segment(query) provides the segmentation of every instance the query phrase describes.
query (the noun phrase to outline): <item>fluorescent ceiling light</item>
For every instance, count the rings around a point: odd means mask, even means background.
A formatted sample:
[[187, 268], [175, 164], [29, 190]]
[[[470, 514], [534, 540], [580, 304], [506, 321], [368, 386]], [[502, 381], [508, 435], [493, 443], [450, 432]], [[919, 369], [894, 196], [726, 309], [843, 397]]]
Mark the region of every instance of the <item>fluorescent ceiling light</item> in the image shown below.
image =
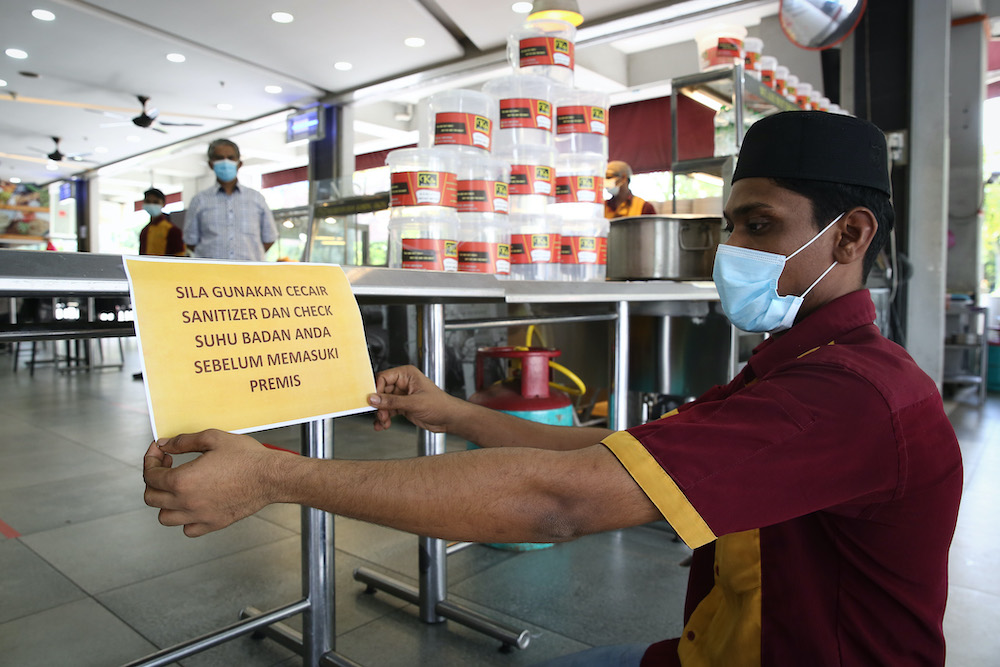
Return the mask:
[[186, 61], [186, 57], [182, 54], [178, 53], [170, 53], [166, 55], [166, 59], [171, 62], [178, 63], [182, 63]]
[[520, 2], [516, 2], [511, 5], [511, 9], [514, 13], [523, 14], [527, 14], [531, 12], [533, 6], [531, 2], [526, 2], [522, 1]]
[[404, 44], [409, 47], [415, 48], [419, 48], [425, 46], [426, 42], [423, 38], [417, 37], [409, 37], [404, 40]]
[[8, 85], [6, 80], [0, 79], [0, 87], [5, 87]]
[[216, 105], [216, 109], [223, 111], [229, 111], [233, 109], [233, 105], [228, 103], [220, 103]]
[[46, 165], [46, 169], [50, 171], [58, 171], [59, 167], [59, 165], [54, 162], [51, 162]]
[[10, 183], [18, 184], [22, 182], [21, 178], [14, 176], [16, 177], [11, 177], [8, 179]]
[[31, 12], [33, 17], [39, 20], [46, 21], [52, 21], [56, 18], [54, 13], [50, 11], [42, 9], [36, 9]]
[[334, 68], [340, 71], [347, 71], [351, 70], [354, 66], [350, 63], [345, 61], [339, 61], [334, 64]]
[[271, 19], [275, 22], [285, 24], [290, 23], [294, 21], [294, 17], [292, 14], [285, 12], [275, 12], [271, 14]]
[[264, 87], [264, 91], [270, 94], [277, 94], [282, 92], [282, 87], [275, 85], [268, 85]]
[[12, 58], [19, 59], [26, 59], [28, 56], [27, 52], [20, 49], [14, 48], [8, 48], [5, 52], [6, 55]]

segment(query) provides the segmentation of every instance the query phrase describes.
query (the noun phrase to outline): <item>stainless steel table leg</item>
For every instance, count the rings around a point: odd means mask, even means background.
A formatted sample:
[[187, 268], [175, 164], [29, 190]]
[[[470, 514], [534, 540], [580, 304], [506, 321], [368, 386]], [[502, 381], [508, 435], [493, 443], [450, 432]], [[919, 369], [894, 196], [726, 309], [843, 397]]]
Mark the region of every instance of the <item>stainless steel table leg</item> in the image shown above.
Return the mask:
[[[302, 580], [303, 595], [311, 603], [303, 616], [303, 656], [305, 665], [318, 665], [321, 657], [332, 650], [335, 642], [334, 627], [335, 589], [333, 535], [333, 516], [320, 510], [302, 507]], [[325, 419], [302, 424], [303, 437], [307, 445], [307, 456], [318, 459], [330, 459], [333, 455], [333, 419]]]
[[[445, 619], [437, 613], [437, 605], [446, 598], [446, 544], [444, 540], [421, 536], [419, 540], [419, 561], [420, 619], [428, 623], [438, 623]], [[444, 304], [424, 304], [420, 310], [422, 336], [421, 341], [421, 363], [424, 374], [442, 389], [445, 385], [444, 318]], [[424, 456], [436, 455], [445, 453], [445, 435], [423, 430], [419, 430], [419, 455]]]
[[617, 319], [615, 324], [614, 341], [614, 384], [613, 389], [614, 409], [611, 413], [611, 422], [610, 427], [614, 430], [623, 430], [628, 427], [628, 375], [629, 353], [629, 322], [630, 304], [626, 301], [621, 301], [616, 304]]
[[[505, 647], [527, 648], [531, 633], [504, 625], [472, 610], [447, 600], [447, 575], [446, 571], [447, 545], [444, 540], [426, 537], [419, 537], [419, 587], [417, 588], [365, 568], [355, 569], [354, 578], [367, 585], [369, 591], [381, 590], [418, 606], [421, 620], [427, 623], [439, 623], [449, 619], [501, 641]], [[421, 370], [438, 386], [444, 388], [445, 381], [444, 354], [445, 321], [443, 304], [431, 304], [418, 307], [418, 334], [420, 338]], [[419, 430], [419, 456], [445, 454], [445, 435]]]

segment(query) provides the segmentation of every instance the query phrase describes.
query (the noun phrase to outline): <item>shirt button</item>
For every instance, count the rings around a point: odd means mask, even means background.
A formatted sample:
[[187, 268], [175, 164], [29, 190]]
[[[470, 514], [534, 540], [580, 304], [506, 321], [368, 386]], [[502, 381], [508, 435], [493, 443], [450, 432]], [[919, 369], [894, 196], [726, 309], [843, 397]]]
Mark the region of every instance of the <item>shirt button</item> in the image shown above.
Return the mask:
[[692, 631], [688, 631], [686, 635], [687, 640], [692, 641], [694, 641], [696, 634]]

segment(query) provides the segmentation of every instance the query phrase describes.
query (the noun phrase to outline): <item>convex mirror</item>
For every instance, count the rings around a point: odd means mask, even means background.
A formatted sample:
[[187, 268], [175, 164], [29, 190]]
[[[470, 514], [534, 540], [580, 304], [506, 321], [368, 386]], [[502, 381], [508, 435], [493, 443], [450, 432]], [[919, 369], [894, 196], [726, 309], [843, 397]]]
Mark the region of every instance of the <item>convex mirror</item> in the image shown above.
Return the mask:
[[866, 7], [866, 0], [781, 0], [779, 14], [780, 24], [787, 37], [795, 44], [805, 49], [818, 50], [830, 48], [844, 40], [856, 27]]

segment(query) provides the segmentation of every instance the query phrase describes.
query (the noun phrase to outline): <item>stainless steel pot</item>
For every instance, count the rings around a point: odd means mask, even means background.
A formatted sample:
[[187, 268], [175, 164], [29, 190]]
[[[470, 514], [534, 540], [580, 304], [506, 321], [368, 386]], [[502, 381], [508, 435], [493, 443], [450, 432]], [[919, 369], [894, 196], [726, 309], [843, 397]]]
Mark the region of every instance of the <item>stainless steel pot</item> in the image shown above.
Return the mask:
[[723, 225], [721, 217], [687, 214], [649, 215], [626, 217], [611, 220], [608, 241], [607, 279], [612, 280], [635, 280], [656, 279], [679, 280], [711, 280], [716, 249], [721, 239]]

